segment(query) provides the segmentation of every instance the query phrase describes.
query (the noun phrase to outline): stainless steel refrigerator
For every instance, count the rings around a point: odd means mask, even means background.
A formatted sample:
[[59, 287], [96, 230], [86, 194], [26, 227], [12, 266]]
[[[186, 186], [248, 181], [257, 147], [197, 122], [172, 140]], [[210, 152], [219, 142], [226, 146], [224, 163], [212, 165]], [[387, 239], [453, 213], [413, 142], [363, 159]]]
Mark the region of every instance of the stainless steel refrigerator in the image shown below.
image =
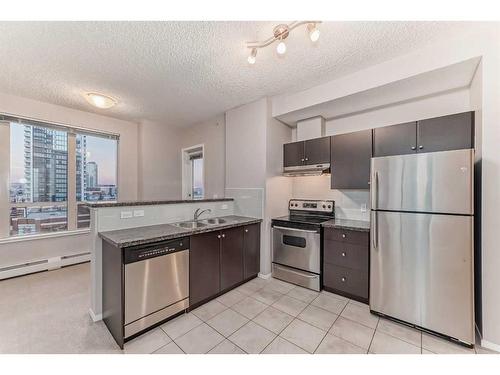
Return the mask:
[[473, 184], [474, 150], [456, 150], [450, 151], [371, 158], [371, 229], [370, 270], [370, 310], [406, 322], [469, 344], [474, 344], [473, 247]]

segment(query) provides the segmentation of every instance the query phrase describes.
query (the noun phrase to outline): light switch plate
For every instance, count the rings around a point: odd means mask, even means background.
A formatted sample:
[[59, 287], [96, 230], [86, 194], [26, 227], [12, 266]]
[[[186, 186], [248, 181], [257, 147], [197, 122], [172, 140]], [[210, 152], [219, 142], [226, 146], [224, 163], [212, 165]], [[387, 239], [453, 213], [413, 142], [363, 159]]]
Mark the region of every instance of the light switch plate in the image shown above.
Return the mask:
[[133, 212], [133, 216], [136, 217], [143, 217], [144, 215], [144, 210], [134, 210]]
[[121, 219], [123, 219], [132, 218], [133, 216], [133, 215], [132, 211], [122, 211], [121, 214]]

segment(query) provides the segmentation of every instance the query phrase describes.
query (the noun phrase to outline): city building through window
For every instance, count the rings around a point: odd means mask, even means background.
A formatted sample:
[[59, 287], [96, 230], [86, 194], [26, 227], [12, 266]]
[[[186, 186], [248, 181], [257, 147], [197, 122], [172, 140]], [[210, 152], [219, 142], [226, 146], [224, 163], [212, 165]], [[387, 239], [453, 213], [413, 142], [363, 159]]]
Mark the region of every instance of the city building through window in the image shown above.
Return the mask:
[[[117, 156], [118, 138], [110, 135], [86, 132], [60, 126], [2, 116], [4, 125], [7, 121], [10, 126], [10, 142], [4, 142], [9, 149], [9, 196], [10, 222], [8, 233], [13, 236], [62, 231], [90, 227], [90, 210], [82, 203], [92, 201], [117, 201]], [[75, 180], [75, 184], [68, 183]]]

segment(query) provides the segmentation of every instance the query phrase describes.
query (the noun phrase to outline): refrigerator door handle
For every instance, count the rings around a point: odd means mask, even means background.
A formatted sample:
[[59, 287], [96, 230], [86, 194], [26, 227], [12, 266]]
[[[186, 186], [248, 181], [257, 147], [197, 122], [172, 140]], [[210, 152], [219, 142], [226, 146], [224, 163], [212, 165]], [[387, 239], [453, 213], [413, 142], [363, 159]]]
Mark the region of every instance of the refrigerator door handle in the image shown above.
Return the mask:
[[378, 246], [378, 220], [377, 215], [378, 215], [377, 211], [372, 211], [373, 213], [373, 228], [372, 241], [373, 249], [376, 250]]
[[378, 171], [375, 171], [374, 182], [374, 194], [373, 192], [374, 200], [373, 205], [375, 209], [378, 209], [378, 194], [379, 182]]

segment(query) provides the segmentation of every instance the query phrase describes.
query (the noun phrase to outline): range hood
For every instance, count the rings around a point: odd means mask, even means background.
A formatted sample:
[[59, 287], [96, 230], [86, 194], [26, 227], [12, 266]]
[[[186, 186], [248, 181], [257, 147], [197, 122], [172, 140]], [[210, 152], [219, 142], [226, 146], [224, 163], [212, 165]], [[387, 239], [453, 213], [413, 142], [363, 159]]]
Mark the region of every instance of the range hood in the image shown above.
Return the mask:
[[317, 176], [325, 174], [330, 172], [330, 163], [326, 163], [322, 164], [308, 165], [296, 166], [284, 167], [283, 171], [283, 175], [291, 177], [300, 176]]

